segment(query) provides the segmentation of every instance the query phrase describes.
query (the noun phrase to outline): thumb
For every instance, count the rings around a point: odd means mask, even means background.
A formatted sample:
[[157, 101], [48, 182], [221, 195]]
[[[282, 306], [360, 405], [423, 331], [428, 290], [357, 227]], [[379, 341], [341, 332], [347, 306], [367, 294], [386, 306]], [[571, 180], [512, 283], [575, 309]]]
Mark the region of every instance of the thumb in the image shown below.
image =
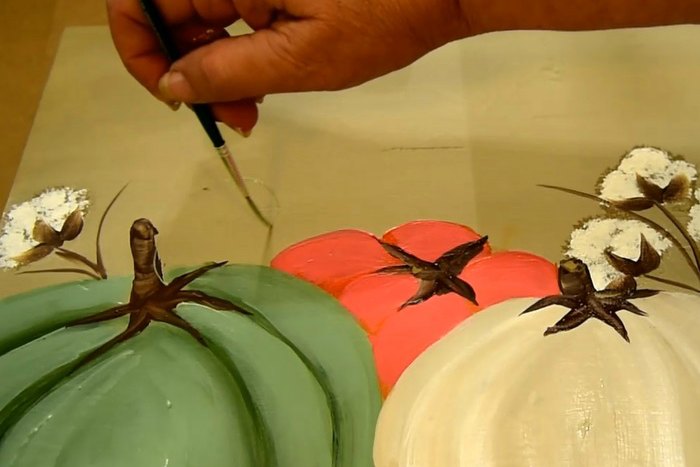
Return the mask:
[[160, 92], [169, 100], [191, 103], [210, 102], [227, 102], [275, 93], [308, 90], [311, 83], [304, 78], [308, 74], [306, 68], [296, 56], [293, 46], [294, 42], [288, 39], [289, 35], [279, 30], [264, 29], [250, 34], [222, 39], [196, 49], [174, 63], [169, 70], [159, 81]]

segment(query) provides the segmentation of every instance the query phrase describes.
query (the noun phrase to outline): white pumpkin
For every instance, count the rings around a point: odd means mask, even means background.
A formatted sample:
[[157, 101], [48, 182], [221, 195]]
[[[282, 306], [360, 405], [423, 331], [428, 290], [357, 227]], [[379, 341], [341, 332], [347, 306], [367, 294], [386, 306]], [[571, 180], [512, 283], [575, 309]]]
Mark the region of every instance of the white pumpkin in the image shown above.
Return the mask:
[[535, 300], [529, 299], [510, 300], [489, 308], [468, 319], [421, 355], [405, 372], [389, 396], [380, 415], [374, 449], [375, 467], [434, 467], [523, 466], [546, 467], [583, 466], [648, 466], [661, 467], [700, 466], [700, 296], [665, 292], [653, 297], [632, 301], [650, 315], [644, 318], [622, 310], [618, 314], [629, 332], [630, 344], [603, 322], [591, 318], [574, 330], [543, 337], [543, 332], [569, 310], [557, 305], [519, 316]]

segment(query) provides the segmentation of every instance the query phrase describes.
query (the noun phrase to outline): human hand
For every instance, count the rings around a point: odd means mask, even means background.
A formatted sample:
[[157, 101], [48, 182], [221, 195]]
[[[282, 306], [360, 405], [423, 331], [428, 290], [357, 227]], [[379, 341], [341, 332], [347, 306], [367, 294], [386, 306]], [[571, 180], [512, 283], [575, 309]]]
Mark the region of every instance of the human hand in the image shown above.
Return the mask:
[[195, 48], [173, 64], [169, 64], [140, 7], [138, 0], [107, 0], [110, 25], [115, 45], [128, 71], [156, 97], [166, 102], [211, 103], [217, 119], [245, 133], [252, 129], [257, 119], [256, 98], [267, 94], [287, 92], [333, 90], [348, 88], [408, 65], [426, 53], [450, 41], [471, 34], [458, 2], [453, 0], [179, 0], [157, 1], [159, 9], [171, 27], [177, 42], [186, 50], [198, 45], [191, 40], [207, 31], [221, 32], [227, 26], [241, 19], [256, 31], [252, 34], [223, 38]]

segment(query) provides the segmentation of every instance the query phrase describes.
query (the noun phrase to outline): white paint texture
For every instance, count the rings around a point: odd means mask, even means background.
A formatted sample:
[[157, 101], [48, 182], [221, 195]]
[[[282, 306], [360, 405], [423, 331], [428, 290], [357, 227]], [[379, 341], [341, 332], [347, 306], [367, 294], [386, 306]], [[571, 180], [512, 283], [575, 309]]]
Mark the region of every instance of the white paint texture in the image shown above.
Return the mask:
[[89, 205], [87, 191], [83, 189], [79, 190], [67, 187], [60, 187], [47, 189], [28, 201], [13, 206], [3, 215], [3, 225], [0, 234], [0, 269], [11, 269], [19, 266], [15, 258], [38, 244], [33, 238], [32, 234], [36, 221], [41, 219], [56, 230], [60, 231], [66, 218], [76, 210], [86, 211]]
[[651, 147], [641, 147], [634, 149], [624, 156], [617, 168], [611, 172], [602, 180], [600, 188], [600, 197], [613, 201], [629, 199], [643, 196], [637, 185], [637, 174], [663, 189], [667, 186], [673, 177], [680, 174], [686, 175], [691, 182], [697, 178], [697, 171], [695, 166], [683, 160], [674, 159], [669, 153], [663, 150]]
[[571, 331], [544, 337], [541, 333], [563, 316], [566, 310], [558, 305], [518, 317], [533, 299], [519, 299], [496, 305], [471, 317], [419, 357], [403, 375], [385, 403], [379, 420], [374, 454], [376, 467], [622, 466], [653, 467], [700, 466], [700, 346], [700, 298], [692, 295], [666, 293], [633, 302], [650, 314], [647, 318], [620, 311], [632, 342], [627, 344], [613, 329], [593, 319]]
[[700, 240], [700, 189], [695, 191], [695, 198], [696, 204], [692, 206], [689, 212], [689, 219], [688, 223], [687, 228], [691, 236], [696, 240]]
[[613, 280], [623, 275], [612, 266], [607, 259], [604, 251], [608, 250], [617, 255], [628, 259], [637, 260], [640, 254], [641, 235], [643, 235], [655, 250], [661, 254], [673, 245], [671, 241], [641, 221], [612, 218], [595, 218], [586, 222], [579, 228], [572, 232], [565, 254], [570, 257], [577, 258], [584, 262], [588, 267], [596, 290], [603, 290]]

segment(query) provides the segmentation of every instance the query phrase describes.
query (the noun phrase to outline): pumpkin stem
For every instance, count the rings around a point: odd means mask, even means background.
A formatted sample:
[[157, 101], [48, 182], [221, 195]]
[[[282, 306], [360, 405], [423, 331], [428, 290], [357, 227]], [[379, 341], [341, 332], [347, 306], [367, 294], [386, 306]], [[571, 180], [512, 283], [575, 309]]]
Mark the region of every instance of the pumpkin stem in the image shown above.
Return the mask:
[[560, 294], [544, 297], [531, 305], [520, 314], [527, 314], [554, 305], [558, 305], [570, 310], [559, 321], [545, 330], [545, 336], [565, 331], [571, 331], [590, 319], [597, 319], [611, 327], [626, 341], [630, 340], [624, 324], [617, 313], [623, 310], [642, 316], [646, 316], [645, 312], [627, 300], [631, 299], [649, 297], [655, 295], [658, 291], [642, 289], [636, 289], [636, 283], [617, 289], [606, 289], [598, 292], [593, 286], [588, 268], [581, 260], [572, 258], [560, 262], [559, 273]]
[[134, 267], [134, 276], [131, 294], [130, 303], [135, 304], [141, 303], [165, 286], [157, 272], [156, 265], [157, 249], [155, 241], [155, 237], [158, 231], [148, 219], [138, 219], [133, 223], [130, 233], [130, 243]]
[[201, 344], [207, 346], [203, 336], [191, 325], [176, 314], [175, 310], [179, 304], [185, 302], [199, 304], [216, 309], [249, 314], [246, 310], [224, 299], [211, 296], [199, 290], [181, 290], [207, 272], [223, 266], [225, 262], [211, 263], [176, 278], [167, 286], [163, 279], [160, 261], [155, 240], [158, 231], [149, 220], [144, 218], [134, 221], [130, 230], [130, 244], [134, 268], [134, 276], [129, 302], [70, 322], [66, 326], [77, 326], [98, 323], [129, 316], [129, 324], [123, 332], [87, 354], [71, 371], [76, 371], [113, 348], [137, 335], [147, 328], [152, 321], [158, 321], [181, 329], [189, 334]]

